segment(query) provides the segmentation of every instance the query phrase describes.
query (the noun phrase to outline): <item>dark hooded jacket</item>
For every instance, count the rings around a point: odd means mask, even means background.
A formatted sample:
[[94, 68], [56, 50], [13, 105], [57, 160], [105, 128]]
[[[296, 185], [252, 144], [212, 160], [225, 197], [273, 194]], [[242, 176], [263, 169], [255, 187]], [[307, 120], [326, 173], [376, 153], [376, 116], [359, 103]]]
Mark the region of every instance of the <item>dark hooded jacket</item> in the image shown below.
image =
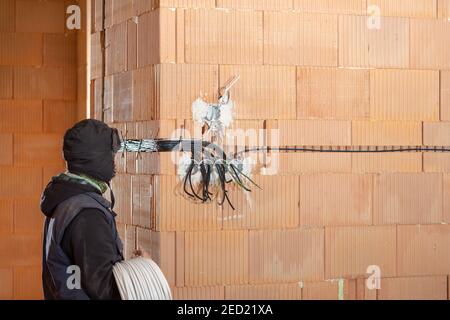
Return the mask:
[[[120, 297], [112, 271], [112, 266], [118, 259], [115, 235], [112, 231], [108, 221], [100, 210], [91, 208], [81, 210], [65, 230], [61, 244], [62, 249], [73, 265], [77, 265], [80, 269], [81, 279], [81, 287], [90, 299], [120, 299]], [[81, 194], [92, 193], [96, 193], [101, 196], [101, 194], [95, 187], [74, 182], [64, 180], [54, 177], [45, 190], [43, 196], [43, 200], [41, 204], [41, 209], [47, 218], [52, 218], [54, 212], [57, 206], [70, 198]], [[44, 293], [47, 299], [52, 299], [47, 283], [52, 277], [48, 268], [46, 268], [44, 263], [43, 271], [44, 285]]]

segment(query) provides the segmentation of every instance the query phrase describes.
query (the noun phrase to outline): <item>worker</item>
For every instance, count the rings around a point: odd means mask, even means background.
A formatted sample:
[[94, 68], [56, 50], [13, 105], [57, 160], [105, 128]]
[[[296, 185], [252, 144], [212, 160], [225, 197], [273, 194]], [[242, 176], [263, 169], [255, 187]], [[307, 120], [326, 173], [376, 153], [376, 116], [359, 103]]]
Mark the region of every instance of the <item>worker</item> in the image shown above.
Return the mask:
[[[44, 228], [43, 255], [43, 286], [45, 299], [74, 299], [78, 300], [97, 299], [121, 299], [113, 274], [113, 264], [123, 260], [122, 243], [117, 231], [114, 210], [114, 196], [109, 184], [115, 175], [115, 155], [121, 146], [117, 130], [100, 121], [89, 119], [79, 122], [64, 135], [63, 152], [67, 167], [67, 171], [52, 178], [42, 194], [41, 209], [46, 217]], [[110, 188], [110, 202], [102, 196]]]

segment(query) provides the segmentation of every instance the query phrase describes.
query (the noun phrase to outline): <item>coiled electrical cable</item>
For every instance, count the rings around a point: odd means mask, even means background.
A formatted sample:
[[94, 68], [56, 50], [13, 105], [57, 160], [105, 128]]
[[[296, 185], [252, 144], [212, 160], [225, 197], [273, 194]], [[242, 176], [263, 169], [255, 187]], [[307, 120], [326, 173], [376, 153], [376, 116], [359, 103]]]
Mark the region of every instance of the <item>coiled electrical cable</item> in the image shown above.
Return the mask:
[[118, 262], [113, 267], [113, 272], [122, 300], [172, 300], [171, 290], [167, 281], [159, 267], [153, 260], [140, 257], [129, 260]]

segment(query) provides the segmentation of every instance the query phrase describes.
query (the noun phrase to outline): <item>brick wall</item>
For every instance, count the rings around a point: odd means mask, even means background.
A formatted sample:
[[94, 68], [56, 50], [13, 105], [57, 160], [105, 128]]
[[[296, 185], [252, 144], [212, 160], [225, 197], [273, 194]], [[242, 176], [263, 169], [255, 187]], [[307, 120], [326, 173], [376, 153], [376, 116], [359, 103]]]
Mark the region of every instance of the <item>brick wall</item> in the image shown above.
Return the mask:
[[71, 2], [58, 0], [52, 1], [2, 0], [0, 4], [0, 299], [42, 299], [41, 276], [42, 233], [43, 217], [39, 208], [40, 194], [52, 175], [64, 170], [64, 164], [61, 154], [62, 136], [66, 129], [74, 123], [77, 117], [77, 41], [75, 33], [68, 32], [65, 28], [65, 7]]
[[[241, 79], [231, 92], [237, 107], [235, 128], [279, 128], [281, 145], [373, 146], [450, 145], [450, 93], [449, 15], [450, 1], [404, 0], [199, 0], [181, 1], [111, 0], [102, 8], [102, 0], [93, 2], [92, 79], [94, 114], [122, 130], [130, 138], [167, 137], [177, 128], [192, 128], [190, 109], [192, 101], [201, 94], [211, 100], [216, 99], [218, 87], [234, 74], [240, 74]], [[447, 299], [450, 264], [447, 253], [450, 245], [448, 204], [445, 195], [449, 188], [450, 155], [444, 154], [401, 153], [397, 154], [282, 154], [277, 176], [255, 176], [262, 189], [252, 192], [254, 206], [250, 208], [240, 192], [231, 192], [237, 211], [210, 205], [193, 205], [175, 192], [177, 179], [170, 155], [127, 155], [118, 159], [120, 171], [115, 183], [121, 235], [125, 239], [128, 256], [137, 245], [147, 249], [165, 272], [176, 298], [193, 299], [365, 299], [420, 298]], [[371, 264], [381, 267], [381, 290], [368, 290], [365, 285], [366, 270]], [[367, 5], [376, 5], [381, 9], [380, 29], [368, 29]], [[106, 42], [105, 61], [102, 60], [102, 37]], [[6, 135], [0, 141], [7, 146], [12, 143]]]

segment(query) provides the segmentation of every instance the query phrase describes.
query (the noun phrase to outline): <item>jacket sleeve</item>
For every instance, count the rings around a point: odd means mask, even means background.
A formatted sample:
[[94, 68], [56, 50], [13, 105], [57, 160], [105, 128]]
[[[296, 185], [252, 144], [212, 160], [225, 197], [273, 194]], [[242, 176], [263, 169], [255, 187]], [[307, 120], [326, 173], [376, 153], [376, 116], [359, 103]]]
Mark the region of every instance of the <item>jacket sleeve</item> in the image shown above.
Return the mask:
[[102, 212], [96, 209], [83, 209], [70, 224], [66, 230], [62, 242], [62, 248], [75, 265], [80, 268], [81, 276], [81, 287], [91, 299], [102, 300], [120, 299], [120, 297], [112, 270], [113, 265], [117, 262], [117, 254], [116, 243], [111, 228], [108, 223]]

